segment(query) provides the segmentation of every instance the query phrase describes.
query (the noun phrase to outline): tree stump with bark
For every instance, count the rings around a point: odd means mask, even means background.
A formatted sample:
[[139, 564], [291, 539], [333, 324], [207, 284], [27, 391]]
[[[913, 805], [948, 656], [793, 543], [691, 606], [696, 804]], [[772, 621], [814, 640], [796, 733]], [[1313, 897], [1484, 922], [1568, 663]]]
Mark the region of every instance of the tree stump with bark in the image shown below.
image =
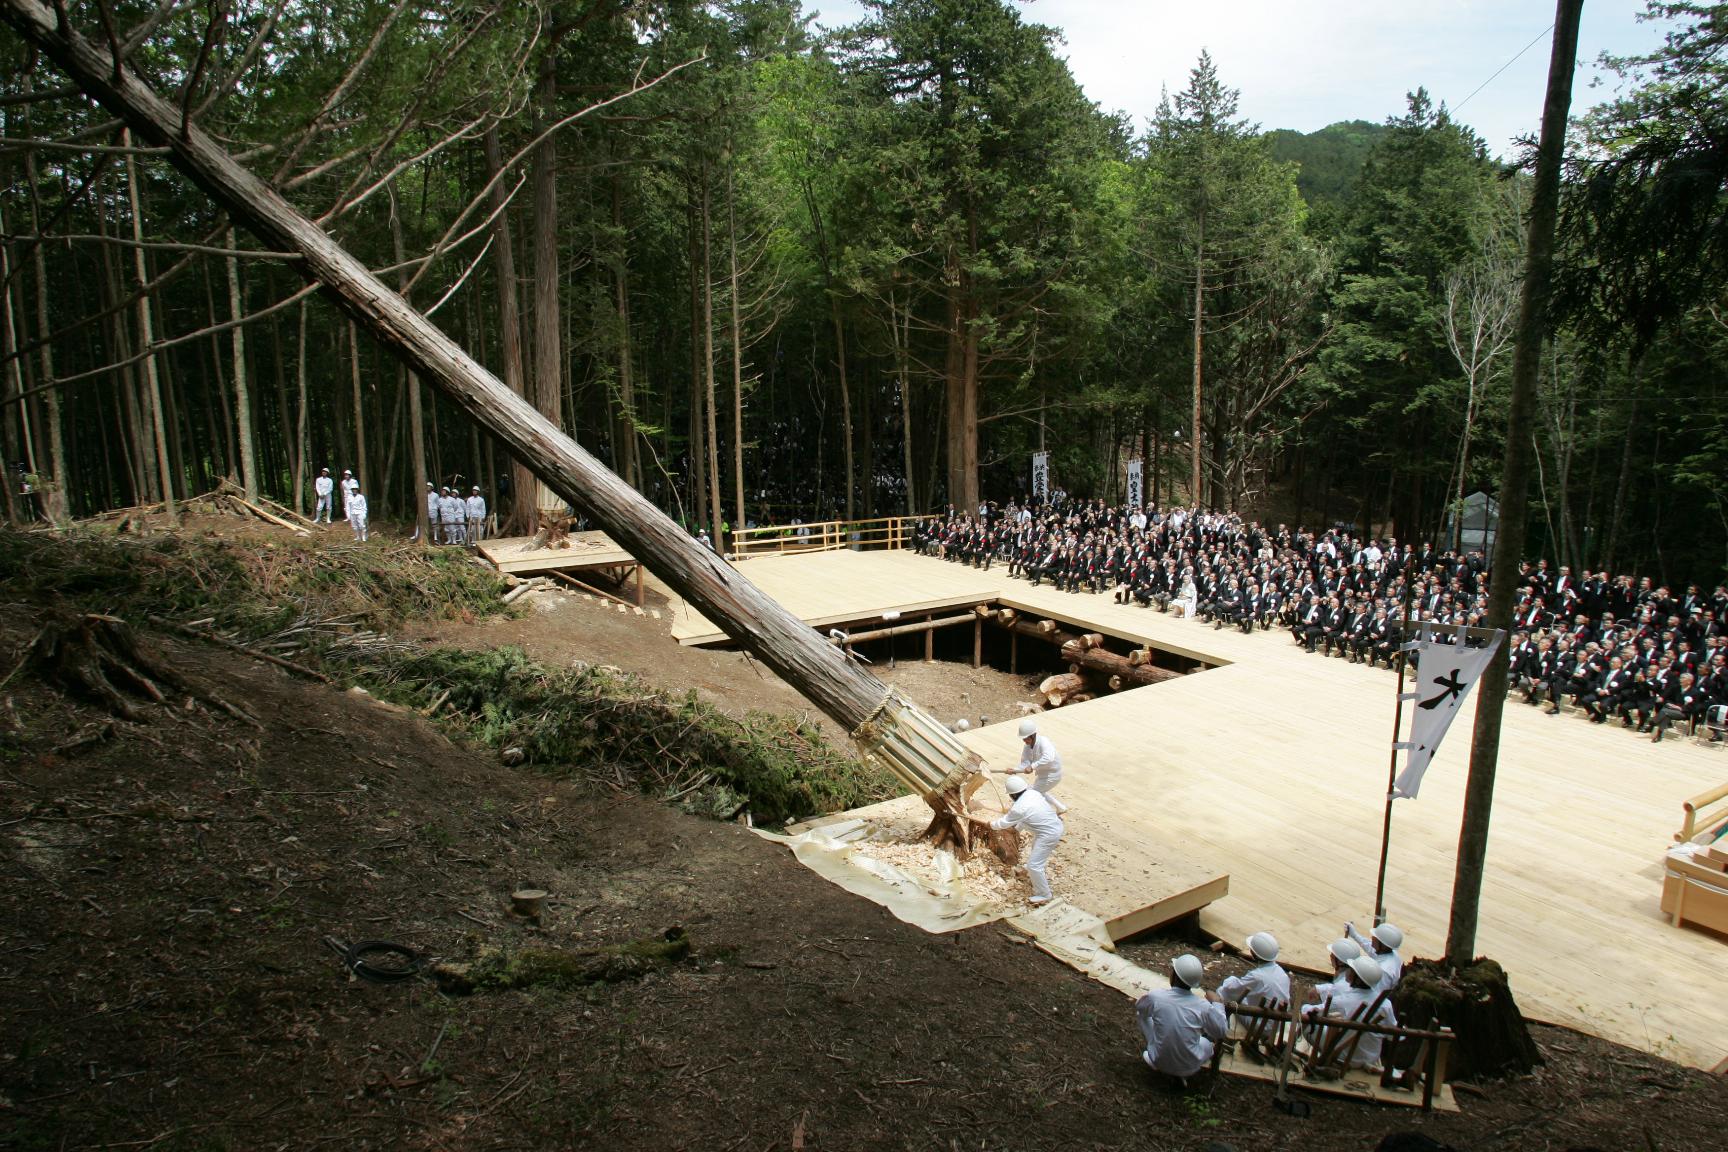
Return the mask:
[[164, 704], [168, 699], [166, 689], [200, 699], [254, 728], [261, 727], [255, 718], [213, 693], [195, 689], [164, 657], [145, 646], [130, 625], [118, 618], [98, 613], [49, 619], [31, 643], [30, 664], [46, 683], [102, 706], [111, 714], [131, 722], [148, 722], [150, 716], [138, 706], [142, 703]]
[[1405, 968], [1394, 996], [1394, 1005], [1400, 1024], [1413, 1029], [1450, 1028], [1455, 1035], [1447, 1067], [1447, 1079], [1528, 1074], [1543, 1059], [1515, 1002], [1505, 972], [1497, 962], [1479, 957], [1470, 966], [1454, 972], [1438, 960], [1415, 960]]

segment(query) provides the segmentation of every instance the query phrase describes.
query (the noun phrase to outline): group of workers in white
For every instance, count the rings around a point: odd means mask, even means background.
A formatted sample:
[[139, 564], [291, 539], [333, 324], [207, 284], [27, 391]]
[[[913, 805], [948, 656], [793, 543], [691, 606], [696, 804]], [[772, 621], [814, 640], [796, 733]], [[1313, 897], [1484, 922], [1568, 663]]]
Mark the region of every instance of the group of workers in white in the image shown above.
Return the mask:
[[465, 500], [457, 489], [447, 486], [440, 489], [429, 481], [426, 486], [426, 502], [432, 542], [455, 545], [478, 544], [483, 540], [487, 508], [479, 486], [473, 486], [470, 494]]
[[[1224, 978], [1215, 991], [1204, 989], [1205, 965], [1193, 954], [1178, 955], [1170, 965], [1170, 987], [1147, 993], [1136, 1002], [1136, 1015], [1145, 1043], [1141, 1058], [1154, 1071], [1184, 1081], [1210, 1066], [1216, 1046], [1227, 1037], [1229, 1003], [1261, 1008], [1287, 1005], [1292, 997], [1289, 972], [1278, 962], [1279, 944], [1271, 932], [1252, 933], [1245, 945], [1255, 964], [1246, 974]], [[1352, 922], [1344, 925], [1344, 935], [1328, 946], [1332, 978], [1313, 985], [1301, 1010], [1304, 1018], [1343, 1018], [1376, 1025], [1397, 1025], [1389, 994], [1403, 976], [1402, 931], [1384, 921], [1363, 936]], [[1066, 829], [1062, 816], [1070, 807], [1051, 794], [1062, 778], [1062, 761], [1052, 741], [1040, 732], [1036, 719], [1028, 716], [1018, 727], [1022, 748], [1018, 765], [1005, 770], [1011, 807], [990, 825], [995, 829], [1026, 829], [1034, 838], [1024, 866], [1032, 889], [1029, 904], [1040, 907], [1054, 899], [1046, 868]], [[1377, 1070], [1381, 1060], [1382, 1037], [1365, 1030], [1349, 1053], [1350, 1066]], [[1325, 1043], [1322, 1026], [1310, 1027], [1306, 1042], [1317, 1047]]]
[[[1277, 1007], [1290, 1003], [1291, 983], [1288, 971], [1277, 962], [1280, 947], [1271, 932], [1255, 932], [1245, 943], [1255, 965], [1246, 974], [1224, 978], [1215, 991], [1204, 989], [1205, 970], [1201, 959], [1191, 954], [1178, 955], [1170, 964], [1170, 987], [1147, 993], [1136, 1002], [1136, 1015], [1145, 1043], [1141, 1058], [1152, 1070], [1184, 1082], [1210, 1065], [1217, 1045], [1225, 1039], [1228, 1027], [1226, 1005], [1237, 1004], [1260, 1008]], [[1301, 1010], [1304, 1019], [1339, 1018], [1375, 1025], [1397, 1025], [1389, 994], [1403, 976], [1402, 931], [1383, 921], [1366, 937], [1348, 922], [1344, 934], [1327, 949], [1333, 978], [1313, 985]], [[1381, 1063], [1382, 1036], [1363, 1030], [1348, 1057], [1349, 1066], [1377, 1071]], [[1313, 1025], [1303, 1039], [1318, 1049], [1326, 1043], [1324, 1026]]]
[[[344, 517], [349, 524], [358, 543], [368, 539], [368, 505], [358, 480], [350, 470], [344, 470], [340, 484]], [[332, 523], [333, 499], [338, 486], [331, 476], [331, 470], [326, 467], [321, 470], [313, 485], [316, 498], [313, 522]]]

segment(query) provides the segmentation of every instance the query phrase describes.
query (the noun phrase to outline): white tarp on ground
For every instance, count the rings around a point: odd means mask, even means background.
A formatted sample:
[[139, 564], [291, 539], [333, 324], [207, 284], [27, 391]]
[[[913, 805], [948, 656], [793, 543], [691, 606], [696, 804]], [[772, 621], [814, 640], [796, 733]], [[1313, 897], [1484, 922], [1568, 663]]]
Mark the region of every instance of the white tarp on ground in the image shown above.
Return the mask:
[[1136, 999], [1147, 991], [1168, 986], [1168, 980], [1117, 955], [1101, 919], [1060, 899], [1037, 909], [969, 892], [957, 861], [946, 849], [933, 854], [939, 875], [934, 881], [913, 875], [889, 863], [856, 850], [862, 844], [889, 839], [888, 833], [864, 820], [852, 819], [825, 825], [787, 836], [757, 830], [758, 835], [788, 847], [799, 861], [829, 882], [888, 909], [896, 918], [930, 933], [944, 933], [1002, 920], [1042, 950], [1104, 984]]

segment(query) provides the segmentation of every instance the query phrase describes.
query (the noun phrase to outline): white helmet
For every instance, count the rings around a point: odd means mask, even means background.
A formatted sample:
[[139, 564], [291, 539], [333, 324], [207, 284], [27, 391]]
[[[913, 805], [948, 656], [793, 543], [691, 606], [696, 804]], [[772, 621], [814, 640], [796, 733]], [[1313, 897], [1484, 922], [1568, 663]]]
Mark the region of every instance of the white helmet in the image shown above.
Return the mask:
[[1371, 935], [1377, 941], [1390, 950], [1396, 950], [1402, 945], [1404, 937], [1400, 929], [1389, 923], [1381, 923], [1374, 928]]
[[1384, 977], [1384, 971], [1379, 963], [1371, 957], [1359, 955], [1349, 962], [1349, 967], [1362, 982], [1366, 986], [1371, 988], [1379, 984]]
[[1185, 954], [1175, 958], [1171, 965], [1174, 975], [1190, 988], [1198, 987], [1204, 979], [1204, 969], [1202, 962], [1192, 954]]
[[1029, 786], [1026, 780], [1018, 775], [1012, 775], [1007, 778], [1006, 785], [1007, 792], [1012, 796], [1017, 796], [1025, 792]]
[[1348, 938], [1341, 938], [1332, 942], [1329, 946], [1329, 951], [1334, 960], [1341, 964], [1349, 964], [1361, 955], [1361, 948]]
[[1027, 717], [1020, 722], [1018, 730], [1020, 738], [1023, 739], [1036, 735], [1038, 731], [1038, 726], [1036, 722], [1033, 718]]
[[1267, 932], [1257, 932], [1247, 938], [1247, 946], [1250, 952], [1258, 959], [1269, 962], [1275, 960], [1279, 952], [1279, 946], [1274, 936]]
[[955, 722], [954, 730], [958, 732], [963, 732], [969, 730], [969, 723], [967, 719], [961, 718]]

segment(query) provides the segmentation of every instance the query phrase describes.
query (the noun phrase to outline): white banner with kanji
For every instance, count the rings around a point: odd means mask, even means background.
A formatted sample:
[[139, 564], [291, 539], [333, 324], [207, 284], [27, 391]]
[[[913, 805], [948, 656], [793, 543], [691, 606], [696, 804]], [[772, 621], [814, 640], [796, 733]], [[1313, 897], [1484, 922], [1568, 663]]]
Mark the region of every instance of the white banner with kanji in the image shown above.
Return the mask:
[[1398, 745], [1406, 750], [1406, 764], [1394, 783], [1395, 795], [1415, 799], [1427, 769], [1451, 723], [1504, 637], [1498, 633], [1491, 642], [1480, 647], [1466, 647], [1461, 636], [1456, 643], [1445, 643], [1427, 636], [1407, 647], [1418, 664], [1416, 691], [1404, 693], [1404, 699], [1413, 703], [1410, 738]]
[[1126, 502], [1130, 507], [1137, 507], [1143, 503], [1144, 485], [1143, 459], [1135, 458], [1129, 460], [1127, 465]]
[[1032, 454], [1032, 494], [1034, 501], [1041, 504], [1048, 501], [1050, 488], [1049, 467], [1049, 454], [1046, 450]]

